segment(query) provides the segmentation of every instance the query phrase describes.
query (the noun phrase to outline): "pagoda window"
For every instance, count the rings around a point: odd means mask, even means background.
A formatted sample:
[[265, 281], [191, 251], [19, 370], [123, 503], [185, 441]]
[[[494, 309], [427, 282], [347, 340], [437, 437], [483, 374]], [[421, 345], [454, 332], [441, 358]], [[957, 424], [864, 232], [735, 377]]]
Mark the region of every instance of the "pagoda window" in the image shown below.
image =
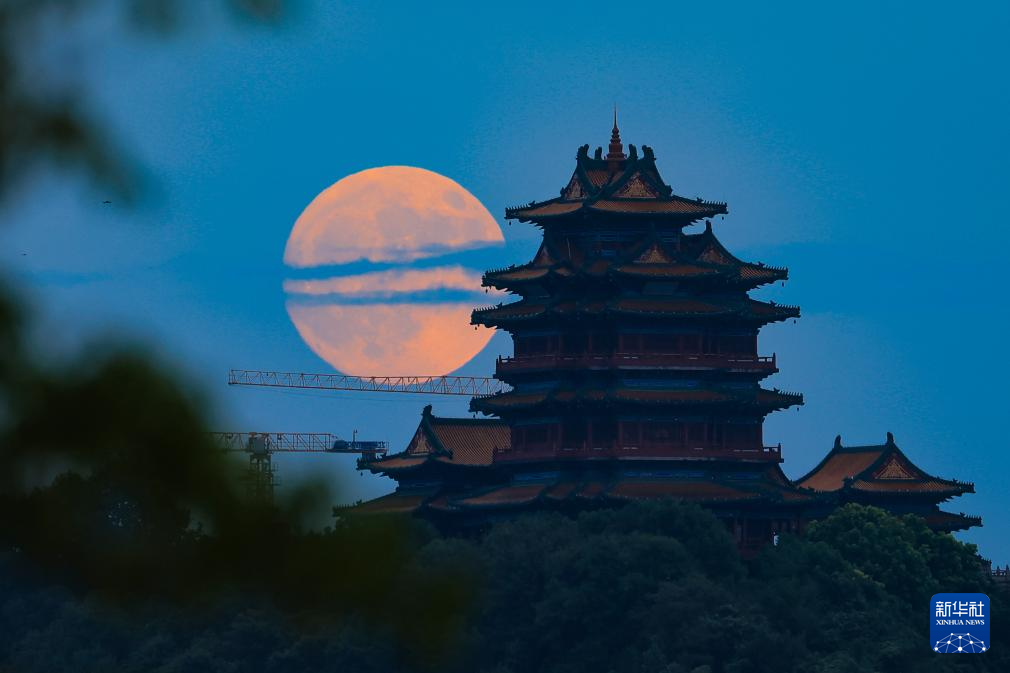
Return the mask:
[[611, 353], [613, 342], [613, 335], [606, 332], [592, 332], [589, 336], [589, 345], [588, 352], [597, 355], [607, 355]]
[[676, 334], [646, 334], [642, 336], [642, 343], [641, 352], [654, 353], [676, 353], [680, 352], [681, 336]]
[[562, 352], [567, 355], [580, 355], [585, 352], [587, 344], [587, 335], [583, 332], [565, 333], [561, 339]]
[[761, 445], [761, 429], [759, 424], [725, 424], [725, 433], [727, 444], [734, 446], [747, 447], [755, 447]]
[[702, 422], [691, 422], [686, 424], [686, 438], [689, 446], [694, 447], [704, 446], [707, 442], [708, 428], [707, 424]]
[[562, 448], [569, 449], [582, 448], [586, 442], [587, 428], [587, 423], [582, 419], [575, 418], [564, 421], [562, 427]]
[[619, 424], [619, 441], [621, 446], [627, 448], [638, 448], [641, 444], [641, 423], [634, 421], [621, 421]]
[[616, 423], [611, 420], [595, 420], [590, 423], [589, 431], [590, 437], [590, 446], [595, 449], [609, 448], [613, 443], [616, 438]]
[[515, 339], [516, 356], [524, 356], [548, 354], [552, 352], [552, 343], [553, 339], [549, 336], [526, 336]]
[[533, 448], [541, 448], [547, 446], [550, 442], [550, 426], [545, 424], [527, 426], [523, 428], [524, 442], [526, 446]]
[[673, 446], [680, 446], [683, 442], [683, 428], [681, 424], [674, 422], [654, 421], [642, 424], [642, 433], [644, 442], [654, 444], [663, 444]]
[[632, 333], [621, 333], [618, 338], [618, 348], [620, 352], [627, 353], [636, 353], [641, 352], [641, 335]]
[[756, 337], [751, 335], [722, 335], [719, 339], [719, 346], [720, 352], [735, 354], [756, 354]]
[[513, 447], [520, 450], [525, 449], [534, 450], [543, 449], [552, 446], [555, 433], [555, 425], [548, 423], [539, 423], [514, 427], [512, 433], [512, 440]]
[[750, 519], [745, 521], [745, 538], [747, 542], [762, 542], [771, 540], [772, 531], [771, 522], [768, 520], [758, 520]]
[[710, 438], [709, 445], [715, 447], [723, 447], [725, 444], [725, 425], [718, 423], [709, 425], [709, 432]]

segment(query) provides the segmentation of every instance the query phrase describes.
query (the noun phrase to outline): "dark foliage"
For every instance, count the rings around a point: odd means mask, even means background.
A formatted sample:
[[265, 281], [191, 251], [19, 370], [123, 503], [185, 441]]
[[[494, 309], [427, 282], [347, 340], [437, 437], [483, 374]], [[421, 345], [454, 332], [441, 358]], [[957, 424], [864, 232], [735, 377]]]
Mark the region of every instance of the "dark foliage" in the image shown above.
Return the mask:
[[[980, 572], [972, 547], [928, 530], [915, 518], [898, 519], [876, 509], [850, 506], [814, 527], [805, 538], [787, 537], [745, 566], [718, 520], [698, 508], [667, 502], [587, 514], [575, 519], [539, 513], [496, 525], [478, 540], [431, 537], [400, 572], [411, 581], [396, 581], [404, 613], [412, 614], [415, 639], [442, 644], [445, 631], [431, 630], [423, 600], [411, 582], [459, 577], [443, 588], [470, 589], [470, 609], [456, 612], [458, 630], [448, 650], [404, 650], [401, 627], [313, 606], [294, 617], [250, 596], [221, 597], [197, 610], [178, 608], [163, 600], [117, 607], [97, 596], [70, 592], [26, 572], [17, 554], [7, 556], [0, 570], [0, 631], [9, 636], [0, 647], [0, 670], [35, 671], [407, 671], [566, 672], [666, 673], [988, 671], [1010, 671], [1008, 606]], [[928, 648], [927, 601], [935, 589], [989, 592], [994, 607], [994, 648], [983, 656], [936, 655]], [[906, 550], [900, 541], [917, 540]], [[854, 530], [863, 540], [852, 544]]]
[[[411, 521], [393, 518], [343, 519], [325, 533], [304, 530], [304, 512], [330, 508], [331, 498], [319, 484], [304, 484], [273, 504], [250, 497], [242, 482], [240, 467], [208, 440], [203, 402], [143, 356], [132, 352], [87, 353], [59, 365], [44, 365], [31, 358], [17, 309], [0, 292], [0, 340], [6, 347], [0, 356], [0, 552], [7, 557], [4, 580], [16, 599], [3, 606], [13, 625], [34, 625], [26, 637], [38, 637], [38, 624], [20, 613], [31, 605], [16, 598], [23, 580], [43, 591], [38, 601], [51, 603], [54, 612], [40, 620], [48, 630], [65, 615], [73, 615], [75, 625], [93, 623], [109, 639], [68, 626], [66, 647], [74, 650], [77, 636], [104, 661], [122, 656], [118, 648], [136, 649], [135, 612], [150, 614], [157, 631], [180, 637], [174, 623], [189, 625], [204, 614], [234, 615], [256, 607], [309, 633], [353, 620], [365, 628], [382, 627], [415, 658], [434, 658], [455, 631], [470, 590], [464, 572], [449, 574], [440, 567], [413, 561], [433, 533]], [[121, 620], [106, 620], [95, 606], [123, 615]], [[40, 658], [41, 669], [69, 667]]]

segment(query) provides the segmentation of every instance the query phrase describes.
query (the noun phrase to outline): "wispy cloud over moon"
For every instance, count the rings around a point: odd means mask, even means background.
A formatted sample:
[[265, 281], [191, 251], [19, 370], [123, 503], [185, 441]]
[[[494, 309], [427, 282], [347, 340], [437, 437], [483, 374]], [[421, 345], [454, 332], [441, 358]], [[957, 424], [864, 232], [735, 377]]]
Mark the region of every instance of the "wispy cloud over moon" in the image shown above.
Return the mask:
[[458, 265], [423, 269], [398, 269], [316, 280], [285, 280], [284, 289], [288, 294], [313, 296], [332, 295], [336, 298], [365, 299], [389, 299], [398, 295], [445, 291], [476, 292], [481, 291], [481, 273]]

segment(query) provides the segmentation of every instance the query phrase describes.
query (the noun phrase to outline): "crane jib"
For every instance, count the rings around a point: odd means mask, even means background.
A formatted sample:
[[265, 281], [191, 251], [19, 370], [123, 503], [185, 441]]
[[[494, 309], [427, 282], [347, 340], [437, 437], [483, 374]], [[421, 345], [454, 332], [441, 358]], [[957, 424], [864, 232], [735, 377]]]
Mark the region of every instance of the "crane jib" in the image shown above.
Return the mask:
[[466, 376], [378, 376], [372, 377], [335, 374], [318, 374], [234, 369], [229, 372], [228, 385], [371, 392], [476, 396], [491, 395], [507, 391], [509, 387], [497, 379], [490, 377]]

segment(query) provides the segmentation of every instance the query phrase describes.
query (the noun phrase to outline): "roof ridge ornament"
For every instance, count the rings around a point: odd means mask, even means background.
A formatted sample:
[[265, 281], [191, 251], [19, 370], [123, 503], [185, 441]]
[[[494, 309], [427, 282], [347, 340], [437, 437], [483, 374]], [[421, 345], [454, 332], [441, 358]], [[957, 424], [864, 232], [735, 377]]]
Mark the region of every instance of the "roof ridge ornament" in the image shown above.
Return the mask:
[[834, 441], [834, 449], [838, 449], [842, 448], [842, 439], [840, 434], [835, 436], [836, 437]]
[[608, 160], [611, 171], [616, 171], [619, 167], [619, 162], [623, 161], [626, 157], [623, 150], [623, 145], [620, 134], [617, 118], [617, 107], [615, 103], [614, 110], [614, 124], [606, 158]]

